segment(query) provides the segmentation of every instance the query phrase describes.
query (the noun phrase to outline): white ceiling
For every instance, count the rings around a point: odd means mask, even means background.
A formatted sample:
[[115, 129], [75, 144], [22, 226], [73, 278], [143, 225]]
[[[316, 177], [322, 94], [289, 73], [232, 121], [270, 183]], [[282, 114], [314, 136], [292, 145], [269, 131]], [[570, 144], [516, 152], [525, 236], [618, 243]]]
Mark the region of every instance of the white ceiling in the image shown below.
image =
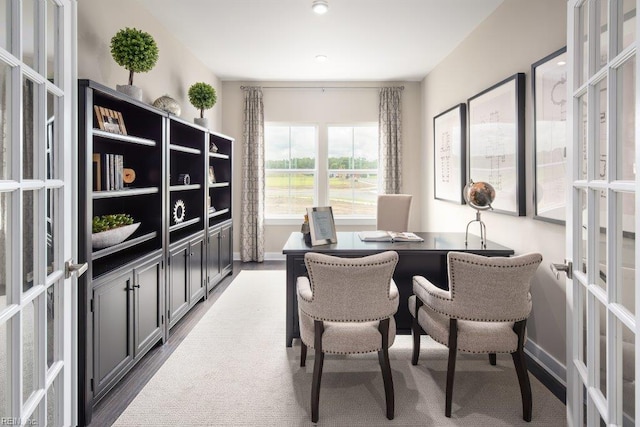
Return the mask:
[[[330, 10], [324, 15], [317, 15], [311, 11], [312, 0], [138, 0], [167, 29], [222, 80], [301, 81], [419, 81], [454, 49], [472, 30], [495, 10], [504, 0], [328, 0]], [[327, 55], [327, 61], [321, 64], [314, 59], [318, 55]]]

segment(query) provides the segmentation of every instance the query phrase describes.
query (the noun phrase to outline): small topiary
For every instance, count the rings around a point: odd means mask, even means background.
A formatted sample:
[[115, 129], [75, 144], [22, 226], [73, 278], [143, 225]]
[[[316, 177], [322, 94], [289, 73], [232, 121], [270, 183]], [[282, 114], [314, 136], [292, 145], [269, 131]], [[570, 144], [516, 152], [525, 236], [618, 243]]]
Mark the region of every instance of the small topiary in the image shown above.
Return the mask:
[[129, 78], [129, 85], [133, 85], [133, 77], [135, 72], [146, 72], [152, 69], [158, 60], [159, 52], [156, 42], [151, 35], [135, 28], [128, 28], [128, 27], [117, 32], [111, 39], [111, 54], [117, 64], [130, 71]]
[[209, 84], [203, 82], [199, 82], [192, 85], [189, 89], [188, 94], [190, 103], [195, 107], [200, 110], [200, 118], [204, 118], [203, 114], [205, 109], [213, 108], [217, 100], [216, 90]]

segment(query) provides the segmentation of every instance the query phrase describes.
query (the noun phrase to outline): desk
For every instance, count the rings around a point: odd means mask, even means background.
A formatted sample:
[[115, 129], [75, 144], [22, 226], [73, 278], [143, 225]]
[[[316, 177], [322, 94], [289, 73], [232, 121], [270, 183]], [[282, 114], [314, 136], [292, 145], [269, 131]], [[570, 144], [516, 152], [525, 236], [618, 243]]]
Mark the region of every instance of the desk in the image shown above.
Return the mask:
[[412, 293], [412, 276], [421, 275], [443, 289], [448, 289], [448, 280], [446, 255], [450, 251], [470, 252], [487, 256], [509, 256], [514, 254], [514, 250], [489, 241], [486, 248], [482, 248], [479, 237], [470, 235], [468, 245], [465, 246], [465, 233], [416, 232], [425, 242], [364, 242], [359, 239], [357, 232], [337, 232], [337, 243], [313, 247], [305, 243], [301, 232], [293, 232], [282, 249], [286, 257], [287, 291], [286, 298], [286, 346], [291, 347], [293, 338], [299, 338], [298, 310], [296, 292], [296, 280], [298, 276], [307, 275], [304, 259], [304, 254], [309, 251], [344, 257], [361, 257], [393, 249], [400, 255], [393, 277], [399, 290], [399, 307], [395, 317], [398, 333], [409, 333], [411, 325], [411, 316], [409, 312], [407, 302]]

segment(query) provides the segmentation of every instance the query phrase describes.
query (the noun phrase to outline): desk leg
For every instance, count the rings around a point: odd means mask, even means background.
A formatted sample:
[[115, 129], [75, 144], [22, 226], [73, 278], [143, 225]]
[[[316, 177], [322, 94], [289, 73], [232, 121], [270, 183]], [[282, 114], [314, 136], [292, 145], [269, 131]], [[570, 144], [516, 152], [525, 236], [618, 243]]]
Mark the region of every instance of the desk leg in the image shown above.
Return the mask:
[[293, 256], [287, 255], [286, 260], [286, 346], [291, 348], [293, 339], [293, 326], [294, 316], [293, 312], [294, 308], [294, 298], [296, 297], [295, 280], [295, 273]]

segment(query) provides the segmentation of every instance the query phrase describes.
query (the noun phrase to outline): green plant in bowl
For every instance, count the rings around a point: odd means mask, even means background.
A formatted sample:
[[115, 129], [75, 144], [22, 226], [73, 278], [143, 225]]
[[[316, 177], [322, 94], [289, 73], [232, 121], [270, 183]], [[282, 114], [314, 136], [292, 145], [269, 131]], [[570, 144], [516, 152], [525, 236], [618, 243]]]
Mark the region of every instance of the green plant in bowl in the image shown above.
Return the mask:
[[93, 217], [92, 228], [92, 233], [97, 233], [133, 224], [134, 222], [133, 218], [127, 214], [110, 214], [106, 215], [98, 216]]

